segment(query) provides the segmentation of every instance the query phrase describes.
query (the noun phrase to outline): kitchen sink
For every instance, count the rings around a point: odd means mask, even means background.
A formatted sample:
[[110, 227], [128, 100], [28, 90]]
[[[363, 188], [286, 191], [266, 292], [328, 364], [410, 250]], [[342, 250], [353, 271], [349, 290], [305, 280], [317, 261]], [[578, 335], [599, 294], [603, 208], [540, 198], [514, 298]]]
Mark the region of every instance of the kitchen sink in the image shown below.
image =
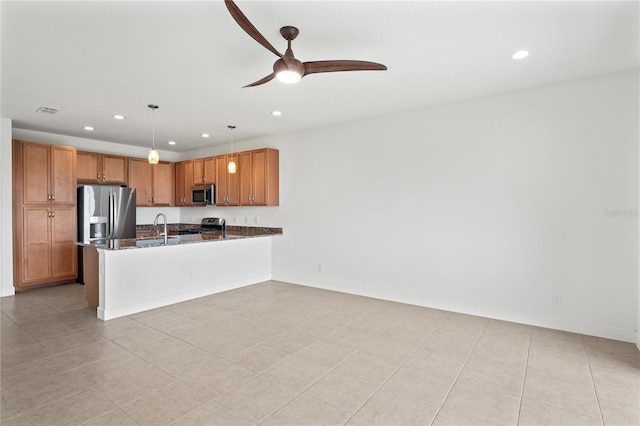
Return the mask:
[[[136, 239], [136, 247], [140, 247], [159, 246], [164, 245], [164, 237], [156, 237], [152, 238], [146, 238]], [[169, 236], [167, 240], [167, 244], [175, 243], [180, 241], [180, 236]]]

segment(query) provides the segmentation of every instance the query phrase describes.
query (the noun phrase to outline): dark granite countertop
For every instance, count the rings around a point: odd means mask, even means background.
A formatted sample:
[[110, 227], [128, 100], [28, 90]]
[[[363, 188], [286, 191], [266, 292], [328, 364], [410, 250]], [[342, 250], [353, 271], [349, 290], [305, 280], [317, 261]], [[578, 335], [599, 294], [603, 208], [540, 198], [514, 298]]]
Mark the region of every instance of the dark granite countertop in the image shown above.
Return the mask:
[[[133, 249], [140, 248], [168, 246], [199, 243], [266, 237], [277, 235], [282, 235], [282, 228], [250, 227], [245, 227], [229, 226], [226, 231], [209, 231], [198, 234], [178, 235], [170, 235], [166, 245], [163, 238], [151, 237], [131, 239], [109, 239], [80, 243], [77, 245], [87, 246], [110, 250]], [[155, 229], [152, 224], [152, 229], [138, 229], [139, 233]], [[174, 232], [180, 228], [174, 228]], [[194, 227], [194, 225], [189, 225], [189, 227]], [[170, 232], [173, 230], [168, 228]]]

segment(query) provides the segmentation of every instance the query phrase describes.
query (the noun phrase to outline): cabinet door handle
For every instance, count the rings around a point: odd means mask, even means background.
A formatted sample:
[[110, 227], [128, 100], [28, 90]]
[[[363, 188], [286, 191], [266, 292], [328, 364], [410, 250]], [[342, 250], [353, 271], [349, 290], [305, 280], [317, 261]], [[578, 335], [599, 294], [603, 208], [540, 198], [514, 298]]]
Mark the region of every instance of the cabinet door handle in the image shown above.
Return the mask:
[[151, 203], [151, 199], [149, 196], [148, 201], [148, 203]]
[[100, 174], [97, 174], [97, 178], [99, 181], [100, 177]]
[[55, 212], [52, 212], [51, 215], [51, 217], [55, 217]]
[[52, 201], [55, 200], [55, 195], [51, 195], [51, 199]]
[[155, 203], [155, 198], [152, 198], [152, 203]]
[[106, 180], [106, 177], [103, 173], [102, 178], [104, 180]]

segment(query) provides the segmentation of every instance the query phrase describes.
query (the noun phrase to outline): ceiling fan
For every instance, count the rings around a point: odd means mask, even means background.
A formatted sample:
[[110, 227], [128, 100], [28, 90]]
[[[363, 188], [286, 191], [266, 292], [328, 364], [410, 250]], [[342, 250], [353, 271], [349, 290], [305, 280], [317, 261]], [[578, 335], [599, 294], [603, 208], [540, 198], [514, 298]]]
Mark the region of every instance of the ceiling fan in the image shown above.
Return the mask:
[[280, 33], [287, 41], [287, 49], [284, 55], [276, 50], [251, 23], [232, 0], [225, 0], [225, 4], [234, 19], [246, 33], [272, 53], [280, 58], [273, 64], [273, 73], [259, 80], [244, 87], [251, 87], [261, 85], [270, 81], [276, 77], [286, 83], [293, 83], [298, 81], [303, 77], [310, 74], [330, 72], [372, 70], [387, 70], [385, 65], [373, 62], [354, 60], [335, 60], [302, 62], [295, 58], [290, 43], [299, 35], [299, 30], [291, 25], [280, 28]]

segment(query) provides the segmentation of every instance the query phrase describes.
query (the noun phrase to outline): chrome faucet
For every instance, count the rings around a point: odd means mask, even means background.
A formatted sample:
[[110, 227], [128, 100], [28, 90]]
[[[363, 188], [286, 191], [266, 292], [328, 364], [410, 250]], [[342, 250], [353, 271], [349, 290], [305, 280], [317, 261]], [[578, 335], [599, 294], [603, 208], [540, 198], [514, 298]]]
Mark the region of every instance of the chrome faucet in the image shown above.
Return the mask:
[[165, 215], [161, 213], [160, 213], [158, 214], [157, 214], [154, 220], [154, 226], [158, 227], [158, 218], [161, 217], [164, 219], [164, 233], [162, 234], [158, 234], [158, 236], [163, 236], [164, 238], [164, 244], [168, 244], [168, 236], [167, 223], [167, 219]]

